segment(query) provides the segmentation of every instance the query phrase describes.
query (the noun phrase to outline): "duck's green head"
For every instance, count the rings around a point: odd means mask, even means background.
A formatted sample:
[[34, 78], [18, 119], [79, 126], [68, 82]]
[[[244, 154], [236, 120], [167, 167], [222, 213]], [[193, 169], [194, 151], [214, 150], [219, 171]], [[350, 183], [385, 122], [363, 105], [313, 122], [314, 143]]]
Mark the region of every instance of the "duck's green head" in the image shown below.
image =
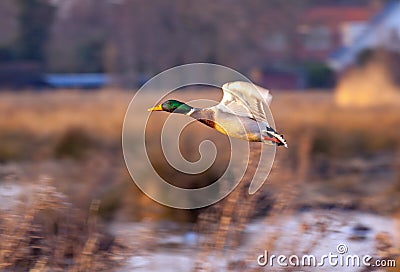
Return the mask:
[[175, 100], [168, 100], [164, 102], [155, 107], [148, 109], [148, 111], [164, 111], [172, 113], [177, 113], [186, 114], [190, 112], [193, 108], [190, 106], [182, 102]]

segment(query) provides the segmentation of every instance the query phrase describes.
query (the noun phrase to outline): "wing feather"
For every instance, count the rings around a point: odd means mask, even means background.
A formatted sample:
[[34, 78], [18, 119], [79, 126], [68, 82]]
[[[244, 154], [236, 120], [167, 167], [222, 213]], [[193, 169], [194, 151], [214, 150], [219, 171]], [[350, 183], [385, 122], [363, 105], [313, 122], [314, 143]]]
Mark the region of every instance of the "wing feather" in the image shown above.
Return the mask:
[[268, 90], [250, 83], [238, 81], [224, 84], [222, 88], [223, 92], [223, 97], [221, 101], [217, 106], [226, 107], [236, 115], [263, 120], [267, 120], [267, 108], [270, 103], [273, 97], [270, 95]]

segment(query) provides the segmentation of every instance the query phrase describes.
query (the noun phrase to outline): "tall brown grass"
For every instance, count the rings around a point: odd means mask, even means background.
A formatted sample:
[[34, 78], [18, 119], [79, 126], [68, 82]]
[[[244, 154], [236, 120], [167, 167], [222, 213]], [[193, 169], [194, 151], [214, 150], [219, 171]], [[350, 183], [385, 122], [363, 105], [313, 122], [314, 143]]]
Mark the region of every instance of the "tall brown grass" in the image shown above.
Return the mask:
[[[144, 197], [129, 198], [111, 197], [104, 192], [110, 191], [117, 195], [125, 191], [138, 196], [139, 191], [128, 185], [130, 179], [126, 172], [122, 158], [121, 145], [121, 133], [125, 112], [134, 93], [110, 89], [96, 92], [69, 91], [0, 93], [0, 114], [8, 118], [0, 118], [0, 162], [33, 162], [54, 161], [71, 168], [72, 171], [61, 172], [53, 167], [50, 171], [65, 184], [77, 183], [70, 180], [80, 175], [95, 193], [107, 195], [108, 206], [112, 212], [118, 209], [118, 205], [128, 205], [143, 201], [145, 211], [148, 203], [153, 203]], [[275, 165], [284, 165], [285, 170], [289, 167], [295, 171], [298, 180], [307, 181], [330, 177], [340, 171], [338, 165], [352, 164], [354, 158], [366, 158], [379, 154], [387, 154], [388, 158], [393, 157], [395, 148], [400, 145], [400, 114], [398, 107], [389, 107], [357, 109], [342, 109], [335, 106], [331, 92], [281, 93], [275, 90], [272, 106], [277, 128], [288, 139], [289, 149], [277, 151], [286, 154], [282, 160], [276, 160]], [[167, 113], [158, 113], [156, 119], [153, 115], [149, 120], [146, 133], [148, 140], [154, 144], [149, 147], [150, 157], [160, 173], [181, 181], [179, 186], [200, 187], [213, 181], [223, 172], [226, 166], [227, 152], [222, 152], [210, 171], [200, 176], [181, 176], [169, 168], [158, 145], [160, 132]], [[186, 129], [182, 137], [183, 151], [188, 158], [196, 159], [198, 155], [196, 144], [207, 138], [215, 140], [224, 150], [227, 146], [226, 137], [200, 124], [193, 124]], [[213, 99], [217, 102], [221, 97], [221, 92], [216, 89], [210, 91], [204, 90], [176, 91], [168, 96], [185, 101], [201, 98]], [[145, 95], [137, 118], [145, 118], [147, 111], [156, 92]], [[109, 165], [100, 169], [96, 164]], [[142, 134], [143, 128], [138, 127], [137, 132]], [[278, 173], [282, 174], [279, 167]]]
[[117, 239], [105, 231], [104, 227], [99, 226], [96, 222], [99, 201], [93, 202], [88, 213], [77, 209], [69, 201], [67, 196], [57, 190], [48, 179], [42, 178], [37, 184], [29, 189], [29, 197], [6, 210], [0, 210], [0, 271], [46, 271], [50, 270], [57, 271], [90, 271], [106, 270], [117, 267], [125, 257], [123, 253], [124, 247]]
[[[0, 165], [12, 165], [12, 180], [23, 185], [33, 183], [42, 173], [50, 176], [54, 183], [42, 185], [33, 201], [8, 212], [1, 212], [0, 225], [2, 242], [0, 246], [0, 269], [39, 269], [49, 267], [55, 269], [69, 269], [73, 271], [108, 269], [124, 258], [125, 248], [101, 227], [101, 223], [136, 220], [171, 220], [196, 222], [196, 229], [206, 237], [199, 247], [195, 270], [203, 271], [210, 255], [216, 252], [223, 258], [228, 258], [245, 239], [244, 229], [251, 219], [262, 215], [266, 226], [273, 225], [282, 214], [290, 215], [302, 208], [331, 206], [364, 210], [388, 214], [399, 210], [399, 190], [393, 190], [398, 183], [399, 162], [396, 158], [400, 144], [400, 111], [398, 107], [353, 108], [342, 109], [335, 106], [332, 93], [327, 92], [285, 93], [273, 92], [274, 99], [271, 105], [278, 131], [286, 136], [290, 149], [279, 148], [273, 169], [263, 190], [251, 197], [246, 192], [255, 165], [251, 166], [236, 190], [226, 199], [208, 208], [193, 212], [168, 209], [154, 202], [133, 185], [124, 165], [121, 147], [121, 132], [125, 112], [133, 93], [110, 89], [97, 92], [62, 91], [44, 92], [0, 93], [0, 115], [7, 117], [0, 119]], [[184, 176], [169, 169], [158, 145], [154, 144], [149, 149], [153, 164], [160, 173], [179, 181], [179, 186], [200, 187], [213, 182], [226, 169], [227, 152], [221, 154], [210, 171], [198, 176]], [[227, 144], [226, 137], [200, 124], [193, 124], [188, 127], [182, 137], [184, 155], [195, 160], [198, 156], [196, 143], [206, 138], [214, 140], [225, 149]], [[216, 90], [177, 91], [169, 96], [184, 101], [199, 98], [220, 99], [221, 93]], [[157, 118], [151, 116], [147, 128], [148, 141], [158, 143], [160, 130], [167, 114], [158, 112]], [[279, 245], [279, 237], [283, 235], [279, 230], [259, 239], [260, 247], [272, 250]], [[155, 93], [150, 93], [144, 98], [137, 119], [144, 118]], [[240, 260], [230, 262], [231, 270], [246, 270], [251, 253]], [[316, 227], [303, 224], [304, 231], [311, 229], [323, 236], [326, 232], [324, 221]], [[387, 174], [376, 177], [366, 171], [375, 171], [382, 173], [382, 169], [390, 169]], [[251, 160], [258, 161], [256, 143]], [[309, 250], [316, 244], [314, 240], [309, 242], [304, 250]], [[133, 124], [139, 133], [144, 131], [137, 124]], [[93, 199], [102, 200], [99, 207]], [[0, 183], [4, 176], [0, 170]]]

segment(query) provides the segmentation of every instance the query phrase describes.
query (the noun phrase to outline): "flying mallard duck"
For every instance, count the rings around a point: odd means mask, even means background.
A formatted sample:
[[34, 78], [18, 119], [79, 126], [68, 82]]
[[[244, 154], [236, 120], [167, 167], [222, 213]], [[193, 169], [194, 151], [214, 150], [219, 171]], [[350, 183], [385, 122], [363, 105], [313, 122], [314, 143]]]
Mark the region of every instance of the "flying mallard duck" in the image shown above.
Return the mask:
[[270, 127], [267, 118], [266, 111], [272, 99], [268, 90], [247, 82], [242, 82], [238, 81], [236, 82], [227, 83], [222, 86], [223, 93], [223, 97], [219, 104], [215, 106], [207, 108], [195, 108], [176, 100], [168, 100], [155, 107], [148, 109], [148, 111], [165, 111], [171, 113], [185, 114], [228, 136], [245, 140], [252, 142], [260, 142], [272, 145], [283, 146], [287, 147], [287, 144], [283, 136]]

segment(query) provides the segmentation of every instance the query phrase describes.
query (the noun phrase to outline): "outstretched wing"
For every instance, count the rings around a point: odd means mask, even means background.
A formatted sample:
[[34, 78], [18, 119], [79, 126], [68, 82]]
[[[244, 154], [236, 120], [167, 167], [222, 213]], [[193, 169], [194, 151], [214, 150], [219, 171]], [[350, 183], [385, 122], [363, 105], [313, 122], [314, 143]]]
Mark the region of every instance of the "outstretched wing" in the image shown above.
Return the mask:
[[267, 108], [270, 103], [273, 97], [270, 95], [268, 90], [250, 83], [238, 81], [236, 82], [227, 83], [222, 86], [223, 93], [223, 97], [219, 105], [219, 106], [228, 108], [231, 111], [236, 115], [243, 116], [260, 120], [267, 120]]

